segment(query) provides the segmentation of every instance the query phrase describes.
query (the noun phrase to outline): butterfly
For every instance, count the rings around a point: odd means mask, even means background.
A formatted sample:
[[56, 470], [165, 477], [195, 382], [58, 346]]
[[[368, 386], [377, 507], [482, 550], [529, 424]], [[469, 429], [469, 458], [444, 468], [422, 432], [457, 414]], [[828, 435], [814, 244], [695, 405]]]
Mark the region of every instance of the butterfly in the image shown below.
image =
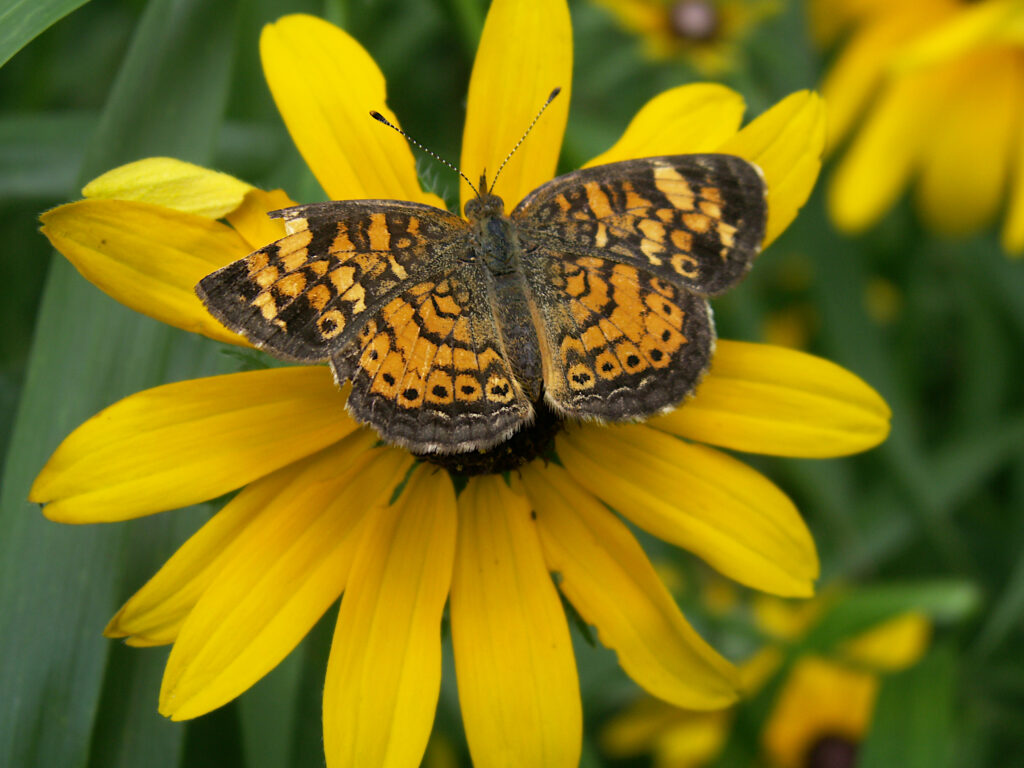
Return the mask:
[[422, 454], [488, 450], [531, 422], [541, 400], [560, 417], [616, 422], [638, 420], [673, 408], [693, 391], [709, 364], [715, 336], [708, 299], [735, 285], [748, 271], [762, 244], [767, 216], [766, 187], [758, 166], [730, 154], [694, 154], [643, 158], [587, 168], [560, 176], [534, 190], [506, 216], [503, 202], [482, 181], [477, 196], [465, 205], [465, 217], [423, 204], [390, 200], [346, 200], [294, 206], [269, 214], [285, 221], [287, 236], [202, 278], [195, 290], [208, 309], [224, 325], [278, 358], [305, 363], [329, 362], [338, 383], [352, 382], [346, 406], [355, 419], [374, 428], [384, 440]]

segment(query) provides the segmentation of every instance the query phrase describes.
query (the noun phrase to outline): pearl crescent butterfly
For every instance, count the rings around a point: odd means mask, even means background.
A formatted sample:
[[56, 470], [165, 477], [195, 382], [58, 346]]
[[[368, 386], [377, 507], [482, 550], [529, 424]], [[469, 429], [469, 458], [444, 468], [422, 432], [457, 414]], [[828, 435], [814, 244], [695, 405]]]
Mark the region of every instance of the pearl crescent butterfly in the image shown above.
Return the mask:
[[765, 182], [757, 166], [730, 154], [695, 154], [643, 158], [587, 168], [556, 178], [534, 190], [506, 216], [503, 201], [485, 187], [465, 207], [465, 218], [424, 204], [387, 200], [336, 201], [290, 207], [270, 214], [285, 221], [287, 236], [201, 279], [195, 290], [211, 313], [226, 326], [278, 358], [305, 363], [328, 361], [339, 384], [351, 380], [348, 411], [387, 440], [419, 453], [452, 453], [492, 448], [532, 421], [541, 401], [561, 417], [605, 421], [636, 421], [675, 407], [694, 389], [709, 364], [715, 337], [708, 297], [722, 293], [742, 279], [762, 245], [767, 214]]

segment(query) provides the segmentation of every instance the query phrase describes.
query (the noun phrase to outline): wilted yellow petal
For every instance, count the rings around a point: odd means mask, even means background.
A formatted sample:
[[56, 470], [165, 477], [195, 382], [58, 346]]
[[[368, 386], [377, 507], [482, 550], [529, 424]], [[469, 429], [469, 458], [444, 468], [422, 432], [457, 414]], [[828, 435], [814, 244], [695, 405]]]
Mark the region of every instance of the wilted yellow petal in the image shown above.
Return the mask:
[[858, 377], [830, 361], [798, 351], [763, 344], [718, 341], [709, 372], [699, 386], [693, 398], [669, 414], [650, 420], [649, 425], [686, 438], [742, 451], [786, 456], [823, 457], [846, 455], [869, 449], [884, 440], [889, 431], [890, 410], [882, 398]]
[[231, 176], [172, 158], [156, 157], [136, 161], [111, 170], [90, 182], [82, 191], [83, 197], [144, 202], [213, 219], [221, 218], [241, 205], [244, 195], [254, 187]]
[[732, 665], [718, 654], [688, 624], [643, 551], [625, 525], [594, 498], [576, 484], [564, 469], [552, 464], [542, 469], [536, 462], [521, 469], [523, 480], [537, 516], [537, 526], [549, 569], [561, 574], [560, 591], [571, 601], [585, 621], [596, 626], [601, 642], [616, 652], [620, 665], [638, 684], [657, 697], [688, 709], [714, 709], [727, 706], [737, 700], [738, 677]]
[[508, 766], [543, 766], [547, 768], [576, 768], [580, 755], [582, 735], [581, 705], [572, 646], [563, 609], [548, 573], [526, 499], [510, 490], [499, 476], [473, 477], [459, 498], [459, 536], [450, 607], [452, 634], [461, 709], [471, 756], [476, 768], [504, 768]]
[[370, 451], [377, 436], [362, 429], [338, 445], [320, 453], [271, 503], [227, 552], [216, 578], [203, 594], [185, 622], [168, 659], [161, 691], [160, 712], [176, 721], [199, 716], [235, 698], [278, 664], [299, 642], [343, 591], [358, 541], [359, 523], [380, 504], [385, 503], [413, 460], [407, 452], [392, 448]]
[[942, 119], [931, 126], [927, 138], [918, 139], [926, 143], [920, 181], [916, 189], [918, 206], [923, 217], [932, 229], [944, 234], [961, 235], [977, 231], [994, 218], [1002, 203], [1011, 166], [1008, 161], [1016, 149], [1014, 143], [1024, 81], [1020, 68], [1019, 51], [1003, 50], [975, 53], [967, 60], [960, 60], [949, 67], [947, 95], [943, 102]]
[[800, 91], [789, 96], [758, 117], [719, 147], [717, 151], [738, 155], [758, 165], [763, 172], [768, 189], [768, 220], [764, 245], [768, 245], [787, 228], [810, 195], [820, 170], [826, 135], [825, 108], [820, 96], [810, 91]]
[[331, 199], [392, 199], [416, 201], [443, 208], [445, 203], [436, 195], [421, 191], [413, 154], [403, 136], [370, 117], [370, 110], [378, 111], [394, 124], [399, 123], [386, 104], [385, 77], [365, 49], [346, 32], [325, 21], [309, 15], [290, 15], [264, 27], [259, 46], [266, 79], [281, 115], [302, 156]]
[[35, 480], [29, 496], [32, 501], [48, 504], [43, 512], [52, 520], [69, 523], [111, 522], [190, 505], [226, 493], [342, 439], [358, 426], [344, 410], [344, 398], [327, 367], [294, 367], [229, 374], [164, 385], [129, 396], [97, 414], [70, 434], [59, 446]]
[[858, 232], [871, 225], [897, 200], [919, 160], [921, 153], [921, 136], [928, 134], [935, 125], [936, 109], [941, 103], [938, 83], [930, 76], [924, 74], [903, 78], [891, 84], [879, 97], [831, 178], [828, 201], [830, 214], [837, 227], [847, 232]]
[[228, 222], [246, 241], [252, 250], [256, 250], [285, 236], [285, 228], [282, 219], [273, 219], [268, 216], [269, 212], [296, 205], [283, 190], [266, 191], [254, 188], [247, 193], [240, 207], [227, 216]]
[[328, 768], [371, 766], [382, 768], [414, 768], [420, 764], [427, 744], [441, 684], [441, 618], [451, 579], [456, 536], [455, 493], [447, 473], [423, 464], [412, 476], [395, 505], [375, 512], [367, 518], [340, 610], [326, 676], [323, 707], [324, 741]]
[[923, 655], [927, 648], [931, 635], [932, 624], [927, 617], [919, 613], [911, 612], [896, 616], [870, 629], [843, 643], [838, 650], [857, 664], [883, 671], [897, 671], [915, 664]]
[[703, 446], [689, 444], [643, 425], [611, 427], [590, 426], [564, 431], [557, 440], [558, 455], [576, 481], [645, 530], [669, 542], [691, 550], [729, 578], [763, 591], [789, 596], [810, 596], [819, 569], [812, 536], [790, 500], [763, 475], [725, 454]]
[[[515, 0], [494, 0], [489, 10], [471, 76], [461, 158], [461, 169], [476, 184], [482, 172], [486, 171], [488, 183], [492, 182], [501, 164], [520, 139], [554, 88], [561, 87], [561, 92], [502, 171], [494, 190], [510, 209], [535, 188], [553, 177], [568, 116], [572, 75], [572, 33], [566, 0], [542, 0], [526, 3]], [[463, 180], [460, 196], [463, 206], [474, 194]]]
[[173, 326], [236, 345], [249, 345], [244, 338], [228, 330], [210, 315], [194, 292], [194, 286], [205, 275], [251, 252], [249, 245], [227, 225], [193, 214], [182, 213], [147, 203], [111, 200], [83, 200], [50, 210], [41, 216], [42, 232], [85, 278], [119, 302], [141, 313]]
[[587, 163], [584, 167], [643, 157], [714, 151], [738, 131], [745, 106], [741, 95], [726, 87], [714, 84], [702, 83], [680, 86], [663, 92], [646, 103], [632, 120], [622, 137], [608, 150]]

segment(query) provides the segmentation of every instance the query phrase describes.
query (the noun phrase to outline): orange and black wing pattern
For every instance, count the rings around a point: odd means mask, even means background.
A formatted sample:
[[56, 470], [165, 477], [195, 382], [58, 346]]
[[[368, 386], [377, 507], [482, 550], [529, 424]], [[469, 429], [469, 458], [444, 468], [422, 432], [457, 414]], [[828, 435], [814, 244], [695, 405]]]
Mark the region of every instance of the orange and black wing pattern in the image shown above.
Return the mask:
[[360, 328], [392, 299], [409, 286], [449, 268], [468, 246], [468, 224], [461, 218], [427, 205], [383, 200], [366, 200], [303, 205], [272, 212], [272, 216], [285, 219], [288, 235], [201, 279], [195, 290], [208, 309], [224, 325], [248, 338], [254, 345], [284, 359], [299, 362], [322, 362], [355, 340]]
[[356, 419], [375, 428], [385, 440], [421, 452], [452, 452], [489, 446], [502, 441], [534, 413], [508, 365], [479, 269], [468, 257], [472, 247], [469, 223], [447, 212], [419, 204], [377, 200], [324, 203], [293, 207], [274, 213], [285, 219], [289, 235], [202, 279], [196, 293], [220, 321], [275, 356], [299, 362], [330, 361], [338, 381], [353, 381], [347, 407]]
[[708, 366], [714, 345], [714, 329], [706, 296], [723, 292], [743, 278], [761, 247], [767, 214], [764, 183], [758, 168], [740, 158], [727, 155], [683, 155], [635, 160], [594, 167], [559, 177], [532, 193], [512, 212], [524, 247], [524, 270], [535, 302], [547, 400], [562, 414], [613, 421], [640, 419], [674, 407], [693, 391]]
[[420, 453], [465, 451], [488, 448], [506, 439], [533, 416], [533, 408], [512, 371], [494, 315], [489, 303], [479, 264], [460, 262], [448, 274], [416, 283], [387, 303], [360, 331], [357, 345], [347, 347], [331, 358], [338, 379], [351, 378], [353, 386], [347, 406], [354, 417], [372, 425], [390, 441]]
[[715, 296], [733, 286], [746, 274], [761, 247], [767, 219], [766, 188], [759, 168], [735, 155], [695, 154], [631, 160], [583, 169], [557, 178], [534, 191], [517, 206], [512, 215], [527, 241], [582, 255], [593, 255], [635, 267], [700, 295]]

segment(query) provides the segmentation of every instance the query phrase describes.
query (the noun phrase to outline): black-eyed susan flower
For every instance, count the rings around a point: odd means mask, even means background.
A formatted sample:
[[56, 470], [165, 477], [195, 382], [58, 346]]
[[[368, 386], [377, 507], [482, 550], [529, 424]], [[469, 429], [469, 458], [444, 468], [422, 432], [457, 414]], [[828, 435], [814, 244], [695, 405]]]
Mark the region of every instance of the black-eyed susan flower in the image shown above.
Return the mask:
[[[329, 766], [417, 766], [431, 731], [441, 678], [441, 617], [447, 602], [463, 718], [475, 765], [575, 766], [581, 745], [581, 707], [573, 653], [558, 590], [592, 623], [630, 676], [660, 698], [697, 710], [724, 707], [736, 699], [736, 671], [689, 627], [634, 538], [605, 502], [647, 530], [694, 551], [740, 582], [781, 595], [809, 595], [818, 570], [813, 541], [791, 502], [768, 479], [714, 447], [797, 456], [835, 456], [863, 450], [885, 438], [889, 410], [873, 390], [847, 371], [819, 358], [769, 346], [722, 341], [700, 391], [685, 408], [644, 425], [567, 427], [561, 423], [495, 449], [455, 486], [450, 472], [389, 445], [350, 418], [328, 368], [319, 366], [271, 368], [169, 384], [128, 397], [90, 419], [64, 441], [41, 472], [30, 494], [53, 520], [74, 523], [118, 521], [185, 506], [239, 490], [112, 619], [106, 633], [134, 645], [173, 644], [160, 695], [160, 711], [176, 721], [201, 715], [235, 698], [275, 666], [343, 593], [324, 689], [324, 742]], [[88, 279], [122, 302], [157, 319], [229, 344], [247, 344], [208, 315], [192, 289], [200, 277], [283, 235], [264, 212], [290, 204], [288, 198], [176, 160], [150, 159], [117, 169], [86, 186], [86, 199], [45, 213], [43, 231]], [[392, 198], [441, 205], [439, 197], [421, 189], [406, 140], [369, 119], [369, 110], [386, 111], [384, 77], [366, 52], [347, 33], [311, 16], [288, 16], [264, 29], [260, 48], [268, 82], [290, 132], [324, 189], [334, 198]], [[761, 165], [769, 188], [768, 240], [778, 235], [794, 217], [816, 179], [824, 140], [821, 102], [813, 93], [796, 93], [740, 130], [743, 100], [725, 87], [698, 85], [672, 90], [652, 100], [597, 163], [648, 155], [719, 150], [741, 155]], [[471, 172], [498, 166], [553, 85], [572, 82], [569, 11], [561, 0], [527, 4], [498, 0], [489, 13], [470, 84], [461, 166]], [[518, 200], [553, 174], [569, 103], [562, 97], [507, 165], [494, 190], [506, 200]], [[508, 483], [494, 468], [517, 467]]]
[[893, 0], [889, 2], [862, 2], [851, 0], [811, 0], [813, 26], [822, 42], [829, 43], [845, 32], [843, 46], [822, 87], [829, 108], [830, 144], [835, 145], [852, 135], [831, 181], [828, 204], [834, 222], [845, 231], [856, 232], [873, 225], [891, 206], [911, 184], [918, 213], [928, 227], [943, 235], [971, 234], [990, 224], [1003, 210], [1002, 245], [1010, 254], [1024, 252], [1024, 3], [1017, 0]]
[[[922, 657], [930, 638], [931, 624], [923, 615], [909, 611], [877, 624], [834, 646], [830, 654], [802, 653], [785, 668], [785, 674], [763, 726], [759, 745], [768, 768], [854, 768], [859, 745], [868, 733], [881, 675], [910, 667]], [[698, 768], [711, 764], [724, 749], [734, 723], [732, 710], [701, 712], [677, 708], [651, 697], [643, 697], [609, 722], [602, 735], [602, 747], [614, 758], [651, 752], [656, 768]], [[769, 643], [739, 667], [743, 691], [753, 697], [780, 671], [784, 645], [794, 645], [812, 629], [830, 601], [836, 598], [834, 594], [798, 605], [768, 597], [760, 597], [754, 604], [754, 622]]]
[[595, 0], [598, 4], [608, 9], [622, 27], [642, 38], [645, 53], [653, 59], [664, 60], [679, 59], [689, 63], [704, 76], [720, 75], [736, 67], [742, 44], [757, 24], [781, 8], [777, 0]]

